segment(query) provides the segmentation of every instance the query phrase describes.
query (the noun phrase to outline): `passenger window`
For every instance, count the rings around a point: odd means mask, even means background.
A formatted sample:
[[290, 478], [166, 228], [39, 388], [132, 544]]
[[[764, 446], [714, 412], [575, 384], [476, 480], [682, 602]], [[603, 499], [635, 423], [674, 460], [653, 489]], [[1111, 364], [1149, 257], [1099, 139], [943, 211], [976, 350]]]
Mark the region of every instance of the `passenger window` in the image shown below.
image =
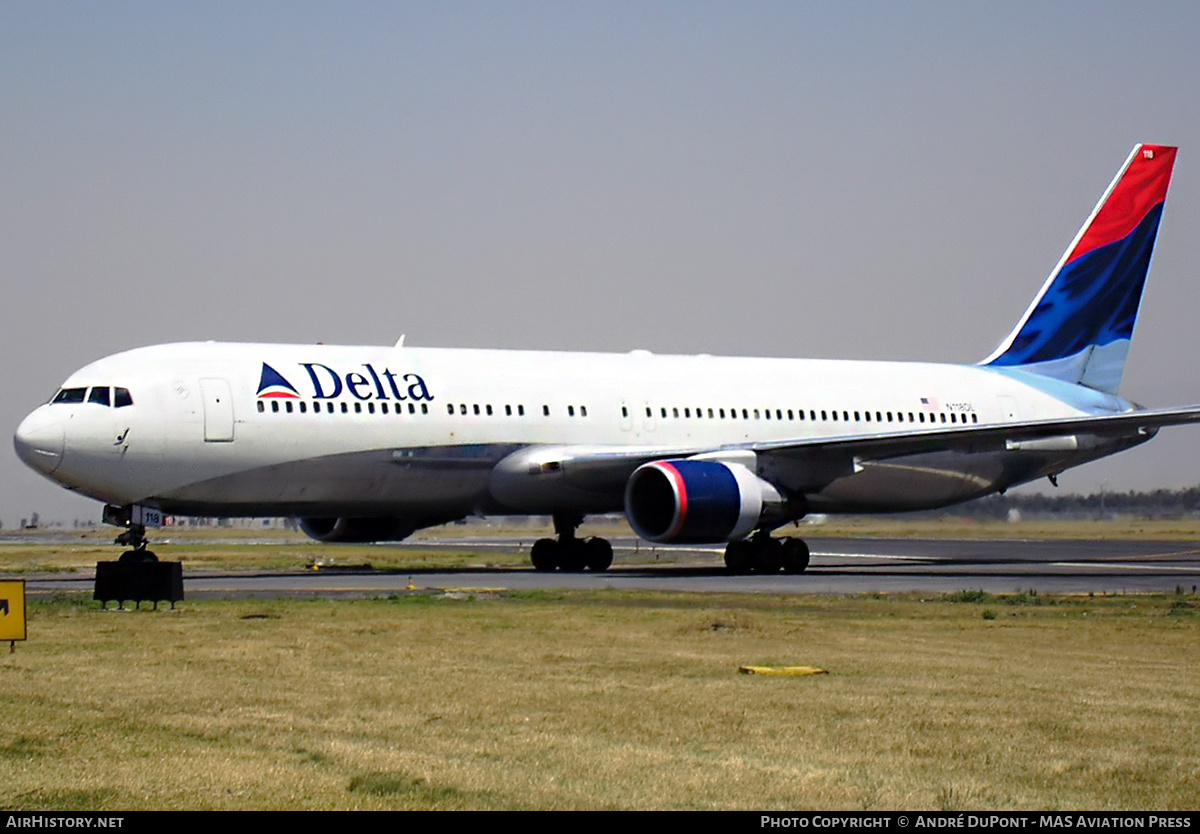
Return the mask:
[[272, 412], [277, 414], [279, 411], [279, 400], [272, 400], [271, 404]]
[[299, 403], [299, 407], [300, 413], [307, 413], [307, 408], [306, 403], [302, 401]]
[[582, 417], [586, 417], [587, 415], [587, 411], [586, 406], [580, 406], [580, 416]]
[[259, 413], [264, 413], [265, 409], [264, 401], [260, 400], [257, 403], [257, 409]]

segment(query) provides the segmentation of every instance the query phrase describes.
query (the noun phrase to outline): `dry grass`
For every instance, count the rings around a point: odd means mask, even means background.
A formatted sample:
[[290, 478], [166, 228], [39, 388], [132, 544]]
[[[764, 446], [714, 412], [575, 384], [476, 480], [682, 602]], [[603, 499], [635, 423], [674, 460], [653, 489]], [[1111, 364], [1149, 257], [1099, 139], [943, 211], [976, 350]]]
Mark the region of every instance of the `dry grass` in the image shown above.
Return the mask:
[[[360, 601], [202, 601], [173, 612], [104, 612], [72, 600], [32, 604], [29, 642], [0, 660], [2, 806], [8, 808], [369, 808], [1186, 809], [1200, 806], [1200, 671], [1194, 661], [1200, 622], [1194, 598], [1130, 597], [1007, 600], [962, 594], [963, 602], [899, 597], [823, 598], [662, 595], [604, 592], [455, 600], [419, 595]], [[735, 673], [743, 664], [824, 666], [828, 676], [777, 679]]]

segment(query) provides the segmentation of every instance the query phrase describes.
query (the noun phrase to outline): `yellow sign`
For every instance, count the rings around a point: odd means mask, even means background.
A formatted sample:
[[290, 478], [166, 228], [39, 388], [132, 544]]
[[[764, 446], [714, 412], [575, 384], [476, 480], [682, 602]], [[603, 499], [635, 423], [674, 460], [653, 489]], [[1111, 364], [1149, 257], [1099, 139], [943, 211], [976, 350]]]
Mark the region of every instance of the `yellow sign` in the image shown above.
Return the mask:
[[24, 579], [14, 581], [0, 581], [0, 641], [27, 640], [26, 627], [25, 586]]

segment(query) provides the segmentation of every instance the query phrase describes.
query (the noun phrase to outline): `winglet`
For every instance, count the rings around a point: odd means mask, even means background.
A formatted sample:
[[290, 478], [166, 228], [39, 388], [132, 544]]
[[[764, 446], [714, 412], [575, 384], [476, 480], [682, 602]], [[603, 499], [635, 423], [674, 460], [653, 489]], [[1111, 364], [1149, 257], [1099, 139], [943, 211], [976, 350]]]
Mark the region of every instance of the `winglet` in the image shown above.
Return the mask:
[[1177, 150], [1171, 146], [1140, 144], [1136, 146], [1011, 334], [980, 365], [999, 367], [1015, 367], [1115, 395], [1120, 385]]

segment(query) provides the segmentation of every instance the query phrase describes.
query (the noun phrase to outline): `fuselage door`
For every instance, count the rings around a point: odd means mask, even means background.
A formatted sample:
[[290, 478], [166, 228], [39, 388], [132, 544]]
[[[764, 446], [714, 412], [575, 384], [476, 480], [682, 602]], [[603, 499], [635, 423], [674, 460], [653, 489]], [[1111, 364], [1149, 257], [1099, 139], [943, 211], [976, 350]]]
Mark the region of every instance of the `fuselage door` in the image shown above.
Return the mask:
[[234, 440], [234, 419], [232, 399], [228, 380], [219, 378], [208, 378], [200, 380], [204, 409], [204, 420], [205, 442], [229, 442]]

